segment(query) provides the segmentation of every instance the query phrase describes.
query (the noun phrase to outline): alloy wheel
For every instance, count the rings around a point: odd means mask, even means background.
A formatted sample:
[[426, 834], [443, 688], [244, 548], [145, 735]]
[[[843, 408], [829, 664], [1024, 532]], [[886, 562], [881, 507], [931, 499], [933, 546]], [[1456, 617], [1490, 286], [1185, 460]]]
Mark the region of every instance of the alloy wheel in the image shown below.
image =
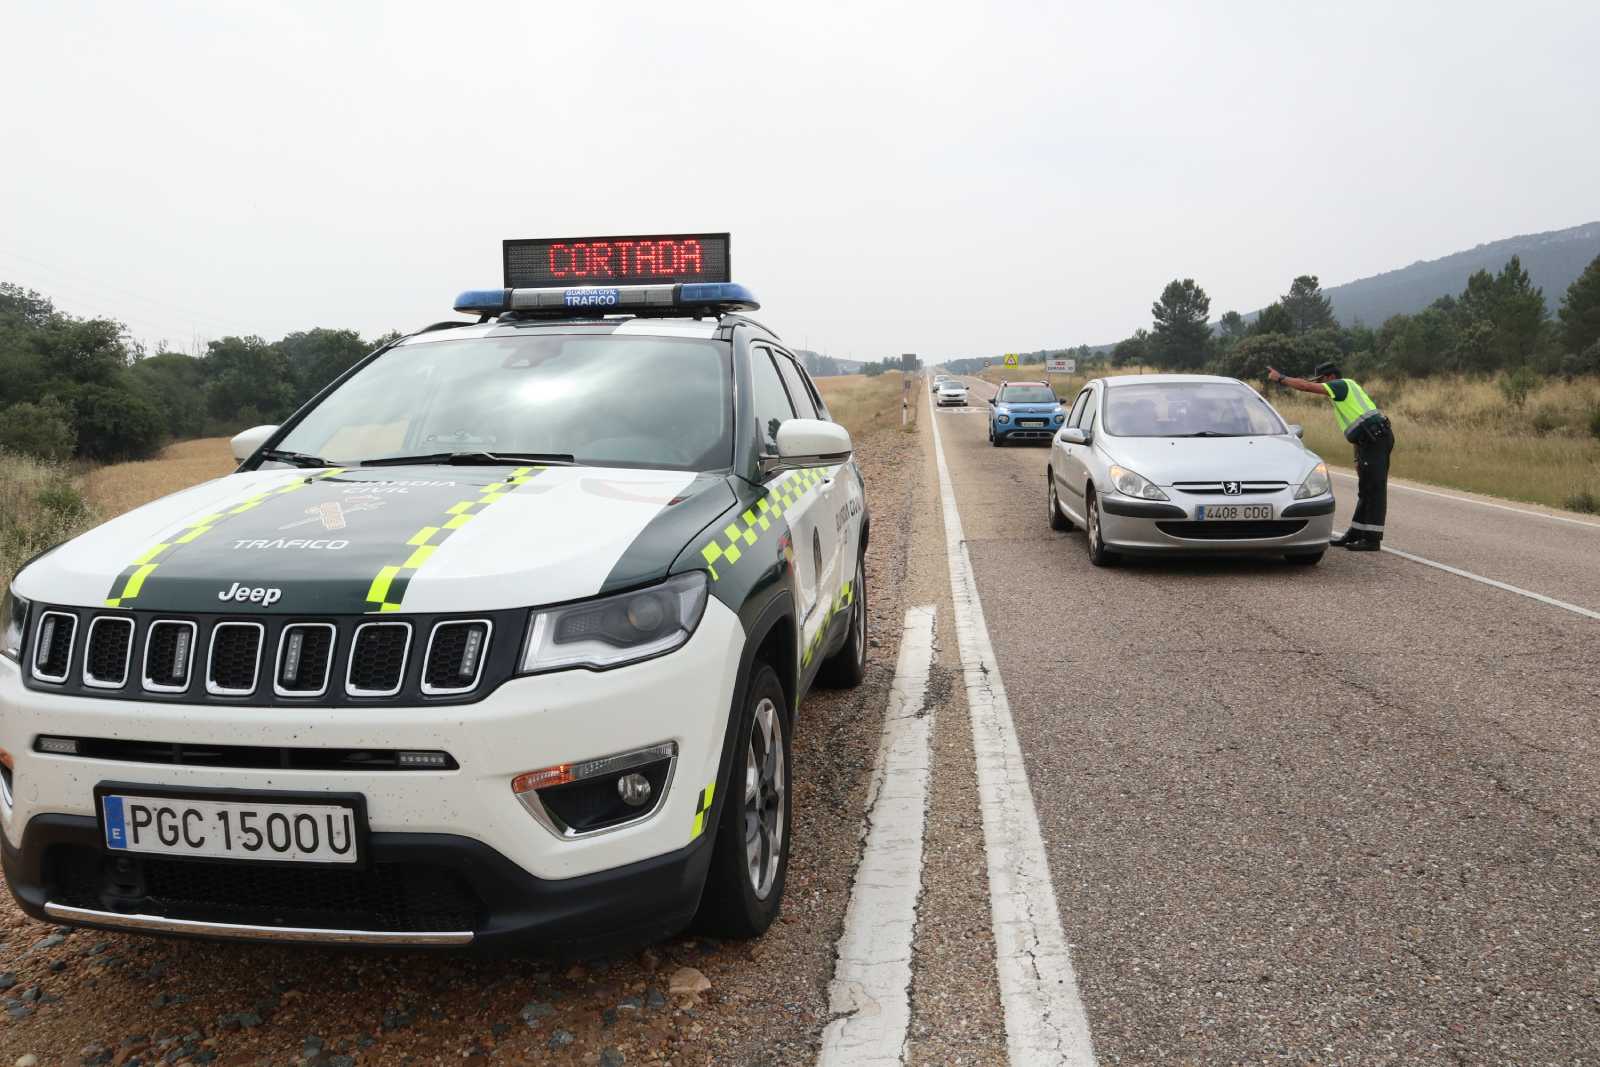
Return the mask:
[[783, 843], [786, 797], [782, 727], [773, 700], [763, 698], [756, 707], [746, 761], [744, 808], [747, 869], [752, 888], [757, 899], [765, 899], [771, 891], [779, 870]]

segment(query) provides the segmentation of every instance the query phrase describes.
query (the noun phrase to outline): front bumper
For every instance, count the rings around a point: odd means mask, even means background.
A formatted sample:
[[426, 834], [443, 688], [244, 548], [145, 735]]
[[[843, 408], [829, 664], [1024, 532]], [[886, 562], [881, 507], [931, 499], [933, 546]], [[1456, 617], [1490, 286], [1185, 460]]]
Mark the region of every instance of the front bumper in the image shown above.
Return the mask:
[[[1109, 492], [1100, 499], [1102, 537], [1109, 548], [1129, 554], [1191, 554], [1200, 555], [1308, 552], [1326, 548], [1332, 537], [1334, 502], [1332, 495], [1300, 501], [1293, 500], [1292, 490], [1250, 497], [1177, 494], [1171, 502], [1156, 502], [1131, 499]], [[1196, 521], [1199, 506], [1216, 504], [1271, 504], [1275, 519], [1257, 522], [1223, 523]]]
[[[1024, 416], [1011, 418], [1004, 423], [991, 419], [991, 431], [996, 440], [1031, 440], [1050, 441], [1064, 423], [1049, 416]], [[1037, 425], [1026, 425], [1023, 421], [1039, 423]]]
[[[435, 875], [444, 871], [466, 881], [458, 897], [476, 900], [468, 930], [398, 932], [469, 932], [474, 945], [511, 939], [576, 940], [605, 930], [660, 932], [692, 915], [708, 860], [707, 835], [695, 831], [700, 794], [717, 776], [745, 636], [736, 614], [713, 598], [692, 640], [672, 654], [607, 672], [565, 671], [513, 680], [473, 705], [402, 707], [283, 708], [141, 704], [25, 690], [14, 662], [0, 659], [0, 744], [15, 761], [9, 797], [0, 790], [0, 829], [6, 875], [13, 894], [30, 914], [47, 919], [49, 903], [82, 908], [99, 901], [125, 913], [145, 907], [138, 898], [91, 893], [83, 865], [101, 863], [94, 797], [95, 784], [106, 781], [197, 790], [234, 789], [307, 794], [359, 792], [365, 798], [373, 871], [383, 873], [382, 885], [346, 885], [339, 899], [365, 901], [369, 890], [387, 900], [415, 896], [414, 875], [426, 882], [430, 899], [452, 898]], [[512, 778], [531, 769], [590, 759], [668, 740], [677, 743], [677, 761], [665, 794], [646, 819], [588, 836], [565, 838], [532, 816], [509, 787]], [[141, 763], [44, 754], [32, 750], [40, 734], [180, 744], [438, 750], [452, 754], [457, 770], [316, 771]], [[256, 910], [228, 913], [237, 926], [295, 927], [294, 908], [267, 902]], [[177, 917], [207, 922], [215, 910], [201, 902]], [[55, 921], [94, 924], [94, 918], [54, 916]], [[245, 864], [235, 868], [248, 877], [267, 869]], [[230, 937], [225, 931], [167, 930]], [[314, 881], [311, 869], [286, 868]]]
[[968, 401], [967, 394], [939, 394], [936, 398], [936, 404], [939, 406], [966, 406]]

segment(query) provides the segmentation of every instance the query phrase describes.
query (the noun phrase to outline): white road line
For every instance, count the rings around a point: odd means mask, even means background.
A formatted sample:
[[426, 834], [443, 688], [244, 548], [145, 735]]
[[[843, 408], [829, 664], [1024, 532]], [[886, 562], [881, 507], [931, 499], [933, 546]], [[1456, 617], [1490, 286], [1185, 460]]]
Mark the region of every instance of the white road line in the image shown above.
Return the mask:
[[[1422, 488], [1391, 481], [1388, 488], [1426, 495], [1468, 504], [1510, 512], [1516, 514], [1600, 530], [1600, 523], [1588, 521], [1486, 501], [1430, 489]], [[1357, 475], [1341, 470], [1331, 470], [1334, 475], [1348, 479], [1353, 482], [1358, 481]]]
[[1441, 570], [1445, 572], [1525, 597], [1593, 619], [1600, 620], [1600, 612], [1579, 606], [1442, 563], [1384, 545], [1382, 550], [1408, 560]]
[[834, 1018], [824, 1030], [818, 1064], [822, 1067], [896, 1067], [903, 1063], [910, 1022], [911, 958], [921, 880], [923, 841], [930, 768], [929, 744], [933, 714], [924, 701], [934, 653], [935, 607], [908, 608], [877, 759], [869, 786], [867, 836], [838, 945], [834, 977], [830, 987], [830, 1010]]
[[1015, 1067], [1050, 1065], [1093, 1067], [1095, 1059], [1086, 1013], [1079, 993], [1044, 850], [1037, 815], [1007, 697], [984, 618], [936, 418], [930, 420], [933, 431], [961, 665], [972, 724], [1001, 1000], [1005, 1018], [1009, 1061]]

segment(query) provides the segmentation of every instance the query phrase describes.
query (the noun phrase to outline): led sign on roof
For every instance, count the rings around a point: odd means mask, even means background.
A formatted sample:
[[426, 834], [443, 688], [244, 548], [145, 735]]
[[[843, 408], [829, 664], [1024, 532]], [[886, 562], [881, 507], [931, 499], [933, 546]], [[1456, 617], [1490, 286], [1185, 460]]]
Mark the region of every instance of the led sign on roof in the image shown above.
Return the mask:
[[622, 285], [662, 283], [730, 282], [730, 237], [728, 233], [556, 239], [507, 240], [503, 241], [504, 285], [508, 288], [540, 288], [579, 285]]

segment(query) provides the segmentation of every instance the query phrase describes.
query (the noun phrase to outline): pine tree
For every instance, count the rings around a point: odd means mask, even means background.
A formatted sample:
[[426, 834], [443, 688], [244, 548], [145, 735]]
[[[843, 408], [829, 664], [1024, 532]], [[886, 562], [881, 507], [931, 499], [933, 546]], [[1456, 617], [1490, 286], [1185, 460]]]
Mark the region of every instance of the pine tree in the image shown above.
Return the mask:
[[1171, 281], [1164, 289], [1159, 300], [1153, 304], [1152, 356], [1160, 367], [1177, 370], [1197, 370], [1204, 366], [1211, 353], [1212, 338], [1208, 322], [1210, 301], [1206, 293], [1191, 278]]
[[1279, 300], [1292, 323], [1292, 333], [1299, 335], [1318, 329], [1337, 327], [1337, 322], [1333, 312], [1330, 298], [1324, 295], [1317, 276], [1303, 275], [1292, 280], [1290, 292]]
[[1558, 313], [1561, 325], [1564, 348], [1570, 354], [1582, 353], [1600, 340], [1600, 256], [1597, 256], [1567, 290]]

